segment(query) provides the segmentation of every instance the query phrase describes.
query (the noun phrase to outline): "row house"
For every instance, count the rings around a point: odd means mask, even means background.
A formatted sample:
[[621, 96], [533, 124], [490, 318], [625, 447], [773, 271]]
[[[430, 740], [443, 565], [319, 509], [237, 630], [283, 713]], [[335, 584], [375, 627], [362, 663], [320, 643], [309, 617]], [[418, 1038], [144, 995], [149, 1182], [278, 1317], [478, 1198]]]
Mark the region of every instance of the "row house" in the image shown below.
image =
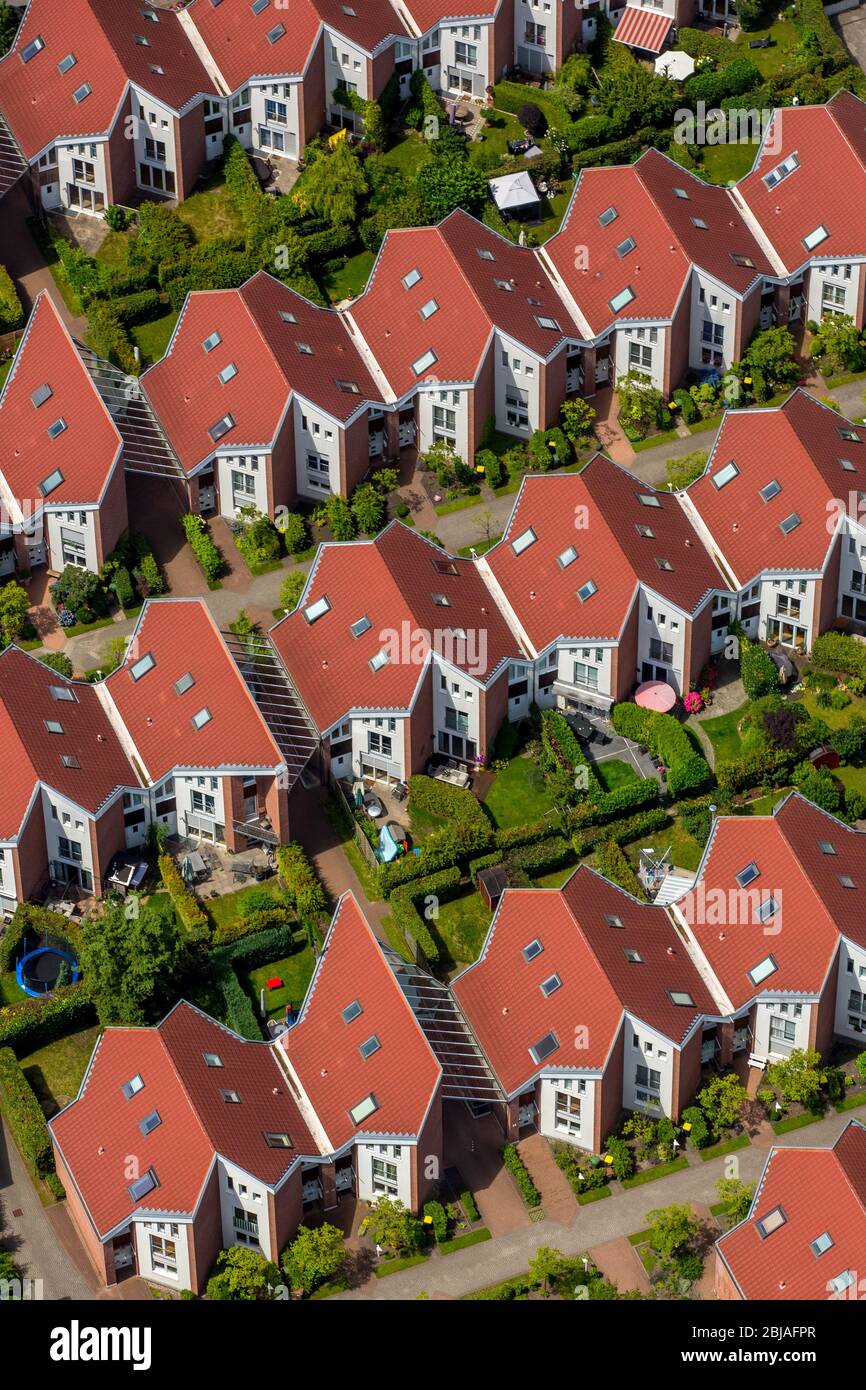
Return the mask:
[[392, 1196], [418, 1214], [443, 1169], [441, 1067], [408, 1005], [388, 958], [350, 895], [341, 899], [296, 1022], [275, 1044], [245, 1040], [183, 1001], [155, 1029], [107, 1028], [99, 1038], [77, 1098], [50, 1122], [57, 1169], [65, 1186], [70, 1214], [102, 1285], [111, 1286], [134, 1274], [170, 1289], [203, 1293], [219, 1250], [234, 1246], [250, 1247], [275, 1263], [302, 1223], [320, 1214], [333, 1221], [342, 1201]]
[[69, 565], [98, 571], [128, 525], [122, 438], [90, 375], [84, 352], [71, 336], [49, 293], [41, 292], [37, 298], [0, 396], [0, 577], [24, 576], [41, 567], [56, 575]]
[[866, 490], [866, 432], [799, 388], [778, 408], [727, 411], [704, 473], [680, 498], [683, 507], [735, 593], [736, 615], [750, 638], [808, 651], [815, 637], [842, 618], [856, 626], [866, 622], [866, 546], [862, 499]]
[[862, 1269], [863, 1253], [866, 1248], [866, 1126], [852, 1118], [831, 1145], [770, 1149], [747, 1216], [715, 1242], [715, 1295], [722, 1300], [778, 1301], [861, 1300], [866, 1290]]
[[423, 770], [434, 755], [469, 763], [483, 759], [508, 714], [509, 669], [513, 658], [522, 656], [518, 642], [493, 600], [473, 561], [456, 558], [395, 520], [375, 540], [321, 545], [296, 609], [271, 630], [270, 637], [320, 738], [322, 771], [344, 781], [365, 777], [394, 783]]
[[533, 700], [541, 706], [607, 711], [614, 702], [628, 698], [636, 682], [661, 679], [682, 693], [695, 683], [711, 654], [720, 648], [731, 615], [726, 583], [696, 531], [669, 492], [656, 490], [599, 454], [577, 475], [527, 475], [500, 542], [476, 563], [530, 660], [521, 671], [520, 690], [510, 690], [509, 718], [523, 718]]
[[65, 885], [79, 895], [104, 895], [112, 858], [128, 850], [142, 850], [155, 823], [167, 832], [239, 850], [254, 842], [285, 842], [288, 838], [288, 801], [291, 782], [284, 757], [264, 717], [251, 671], [242, 671], [201, 600], [148, 600], [118, 670], [95, 684], [67, 679], [12, 645], [0, 653], [0, 721], [6, 750], [4, 824], [0, 836], [0, 908], [8, 913], [20, 902], [37, 898], [50, 883]]
[[670, 909], [726, 1024], [722, 1028], [707, 1020], [703, 1030], [704, 1060], [727, 1068], [738, 1053], [759, 1070], [801, 1048], [812, 1048], [826, 1058], [835, 1039], [861, 1047], [866, 1033], [866, 943], [860, 894], [866, 890], [866, 840], [864, 836], [793, 792], [781, 801], [770, 816], [751, 818], [748, 823], [735, 817], [717, 818], [692, 888]]

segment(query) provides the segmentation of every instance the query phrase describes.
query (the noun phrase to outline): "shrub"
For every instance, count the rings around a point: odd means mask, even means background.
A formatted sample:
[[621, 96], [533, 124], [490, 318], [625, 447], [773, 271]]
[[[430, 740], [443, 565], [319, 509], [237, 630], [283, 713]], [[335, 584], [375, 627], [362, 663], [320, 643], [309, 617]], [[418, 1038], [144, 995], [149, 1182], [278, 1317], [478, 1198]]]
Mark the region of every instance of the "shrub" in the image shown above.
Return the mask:
[[611, 718], [614, 729], [617, 733], [636, 742], [645, 744], [666, 765], [668, 789], [672, 797], [677, 797], [687, 791], [698, 791], [710, 783], [712, 775], [705, 759], [696, 751], [686, 730], [674, 716], [643, 709], [631, 703], [626, 702], [613, 706]]
[[516, 727], [506, 718], [503, 722], [494, 740], [491, 756], [494, 761], [510, 761], [518, 752], [520, 741]]
[[480, 1215], [478, 1209], [471, 1192], [468, 1189], [461, 1192], [459, 1196], [459, 1200], [468, 1221], [474, 1222], [480, 1219]]
[[85, 985], [77, 985], [55, 991], [49, 1001], [34, 1000], [0, 1009], [0, 1047], [10, 1046], [18, 1056], [25, 1056], [65, 1035], [93, 1025], [96, 1020], [96, 1012]]
[[0, 265], [0, 333], [6, 333], [18, 329], [22, 325], [24, 317], [22, 305], [13, 281], [6, 268]]
[[866, 680], [866, 645], [845, 634], [837, 632], [827, 632], [817, 637], [813, 642], [811, 655], [813, 663], [817, 667]]
[[187, 931], [201, 938], [210, 934], [210, 922], [208, 916], [183, 878], [174, 859], [168, 854], [164, 854], [159, 857], [158, 864], [163, 884], [170, 896], [177, 914]]
[[521, 1195], [526, 1204], [530, 1207], [536, 1207], [540, 1205], [541, 1195], [534, 1183], [520, 1155], [516, 1145], [508, 1144], [502, 1150], [503, 1165], [515, 1180]]
[[46, 1120], [33, 1089], [28, 1082], [11, 1047], [0, 1047], [0, 1109], [27, 1164], [40, 1179], [54, 1171], [53, 1149]]
[[438, 946], [427, 925], [427, 919], [421, 915], [421, 906], [429, 896], [440, 902], [456, 896], [460, 889], [462, 877], [458, 867], [449, 867], [404, 887], [393, 893], [390, 904], [395, 920], [403, 932], [412, 938], [431, 967], [439, 960]]
[[88, 340], [95, 354], [116, 366], [128, 375], [137, 375], [140, 369], [131, 340], [111, 302], [95, 300], [87, 308]]
[[276, 857], [280, 876], [288, 894], [296, 909], [299, 919], [305, 924], [315, 922], [327, 912], [327, 901], [324, 889], [304, 850], [299, 844], [293, 842], [278, 848]]
[[751, 700], [779, 691], [779, 675], [777, 667], [766, 650], [757, 644], [740, 639], [740, 672], [746, 694]]
[[633, 870], [620, 846], [612, 840], [606, 840], [600, 844], [596, 852], [596, 866], [599, 873], [638, 899], [644, 901], [645, 895]]
[[657, 804], [659, 797], [659, 785], [655, 778], [647, 778], [640, 781], [625, 784], [599, 796], [596, 800], [586, 802], [576, 808], [572, 813], [574, 821], [579, 825], [590, 825], [601, 824], [619, 817], [625, 812]]
[[333, 536], [336, 540], [343, 541], [351, 540], [355, 537], [357, 530], [355, 519], [347, 499], [337, 494], [332, 494], [327, 498], [326, 506], [327, 522]]
[[862, 1051], [856, 1058], [856, 1066], [858, 1074], [862, 1083], [866, 1085], [866, 1051]]
[[135, 595], [131, 577], [128, 570], [122, 565], [115, 572], [111, 584], [119, 606], [123, 609], [127, 609], [133, 606]]
[[256, 512], [254, 508], [243, 508], [241, 515], [243, 529], [236, 534], [235, 539], [238, 549], [251, 570], [274, 563], [280, 556], [280, 544], [279, 535], [272, 521], [266, 515]]
[[471, 790], [457, 787], [422, 774], [413, 774], [409, 780], [409, 803], [428, 813], [456, 822], [473, 822], [489, 826], [489, 822], [481, 804]]
[[567, 840], [562, 835], [553, 835], [548, 839], [513, 850], [508, 855], [505, 862], [507, 867], [530, 874], [539, 875], [550, 872], [567, 864], [572, 859], [572, 850]]
[[448, 1217], [444, 1207], [439, 1201], [429, 1201], [424, 1204], [423, 1211], [424, 1216], [430, 1218], [433, 1234], [437, 1244], [442, 1242], [447, 1238], [448, 1228]]
[[57, 652], [48, 652], [40, 655], [39, 660], [43, 663], [60, 674], [70, 678], [73, 676], [73, 665], [71, 660], [65, 653]]
[[624, 1139], [614, 1136], [609, 1136], [605, 1141], [605, 1148], [613, 1161], [609, 1166], [615, 1178], [621, 1181], [633, 1175], [635, 1164], [634, 1153], [629, 1143]]
[[151, 552], [147, 551], [141, 558], [133, 573], [142, 597], [162, 594], [165, 588], [165, 582], [156, 559]]
[[198, 563], [209, 583], [215, 581], [222, 572], [223, 560], [220, 552], [212, 540], [206, 522], [199, 516], [188, 512], [181, 520], [185, 534]]
[[507, 851], [517, 847], [532, 844], [545, 839], [551, 834], [552, 826], [546, 819], [522, 825], [504, 828], [496, 831], [494, 835], [494, 844], [499, 851]]
[[573, 849], [578, 858], [585, 858], [601, 841], [611, 841], [620, 845], [649, 834], [668, 825], [669, 821], [667, 814], [663, 808], [659, 806], [618, 822], [614, 821], [603, 826], [577, 831], [572, 836]]

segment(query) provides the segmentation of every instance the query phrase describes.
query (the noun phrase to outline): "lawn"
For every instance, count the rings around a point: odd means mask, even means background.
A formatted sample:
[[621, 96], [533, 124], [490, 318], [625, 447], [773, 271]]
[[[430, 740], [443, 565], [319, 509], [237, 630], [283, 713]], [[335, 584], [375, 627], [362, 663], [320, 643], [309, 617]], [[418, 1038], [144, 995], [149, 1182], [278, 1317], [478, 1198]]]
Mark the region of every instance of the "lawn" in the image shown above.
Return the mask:
[[816, 696], [817, 692], [809, 690], [804, 693], [801, 702], [810, 716], [821, 720], [832, 729], [843, 727], [848, 724], [854, 714], [866, 717], [866, 697], [853, 697], [848, 705], [843, 709], [823, 708], [817, 704]]
[[773, 808], [786, 794], [787, 788], [781, 788], [735, 809], [735, 813], [756, 816], [768, 816], [772, 814]]
[[563, 886], [575, 871], [576, 866], [574, 864], [558, 869], [532, 879], [533, 887], [559, 889]]
[[8, 376], [11, 369], [14, 357], [10, 356], [6, 361], [0, 362], [0, 389], [4, 385], [5, 381]]
[[643, 836], [631, 843], [622, 847], [633, 868], [637, 869], [640, 861], [640, 848], [651, 848], [659, 852], [670, 850], [670, 858], [675, 867], [691, 872], [696, 870], [704, 851], [694, 837], [683, 829], [675, 817], [667, 826], [651, 834]]
[[[304, 997], [315, 966], [314, 952], [309, 944], [304, 944], [302, 948], [296, 951], [292, 955], [267, 964], [249, 972], [246, 977], [247, 988], [253, 999], [258, 1015], [261, 990], [265, 991], [265, 1005], [268, 1018], [283, 1018], [287, 1004], [299, 1007]], [[267, 981], [272, 978], [280, 978], [283, 982], [283, 987], [272, 990], [266, 989]]]
[[566, 213], [573, 190], [573, 186], [570, 182], [563, 191], [551, 198], [543, 197], [541, 207], [542, 219], [541, 223], [533, 224], [531, 229], [539, 241], [544, 241], [558, 232]]
[[855, 791], [866, 794], [866, 767], [844, 766], [834, 770], [834, 774], [842, 783], [847, 791]]
[[701, 172], [707, 181], [717, 185], [737, 182], [747, 174], [752, 167], [757, 154], [757, 145], [750, 143], [729, 143], [731, 144], [703, 145], [701, 153]]
[[701, 727], [710, 739], [714, 748], [717, 762], [731, 761], [740, 757], [742, 752], [741, 739], [736, 727], [744, 716], [748, 707], [748, 701], [722, 716], [701, 721]]
[[179, 316], [177, 311], [169, 310], [161, 316], [146, 322], [131, 326], [129, 331], [134, 343], [138, 346], [143, 366], [149, 366], [163, 357]]
[[27, 226], [53, 278], [58, 291], [64, 303], [71, 313], [76, 316], [82, 315], [83, 309], [79, 296], [66, 279], [66, 273], [49, 236], [44, 226], [38, 219], [30, 218], [27, 222]]
[[478, 893], [473, 891], [439, 905], [437, 919], [427, 923], [433, 935], [442, 942], [443, 960], [444, 965], [464, 966], [473, 963], [479, 956], [492, 916]]
[[221, 181], [221, 176], [217, 174], [177, 207], [180, 218], [190, 226], [198, 242], [218, 237], [243, 237], [243, 222], [229, 200], [225, 186]]
[[[794, 25], [788, 20], [778, 19], [768, 27], [741, 33], [737, 40], [732, 43], [731, 59], [748, 58], [765, 78], [775, 75], [789, 59], [793, 51], [799, 46], [800, 35]], [[749, 49], [749, 41], [769, 37], [774, 40], [774, 46], [767, 49]]]
[[284, 901], [281, 887], [278, 878], [274, 876], [260, 883], [251, 883], [233, 893], [206, 899], [204, 905], [217, 927], [227, 926], [240, 918], [241, 899], [252, 890], [257, 894], [264, 890], [280, 901]]
[[490, 124], [484, 127], [480, 138], [471, 142], [469, 148], [469, 155], [476, 160], [484, 156], [486, 162], [488, 154], [494, 154], [500, 159], [508, 154], [507, 141], [524, 138], [524, 132], [515, 116], [503, 111], [491, 109], [487, 114]]
[[92, 1027], [59, 1039], [21, 1059], [21, 1066], [28, 1081], [33, 1088], [45, 1114], [50, 1117], [77, 1095], [95, 1044], [100, 1031], [99, 1027]]
[[[554, 93], [509, 80], [503, 80], [494, 85], [494, 106], [498, 112], [515, 114], [528, 104], [535, 105], [542, 111], [550, 125], [562, 130], [571, 124], [572, 117]], [[519, 133], [524, 134], [521, 128]]]
[[95, 259], [101, 264], [108, 266], [126, 266], [129, 240], [127, 235], [121, 232], [109, 231], [95, 255]]
[[365, 288], [375, 260], [374, 253], [364, 250], [347, 258], [344, 264], [326, 269], [321, 276], [321, 286], [332, 304], [360, 295]]
[[612, 758], [593, 764], [593, 769], [605, 791], [611, 791], [621, 786], [640, 780], [636, 771], [632, 765], [620, 759]]
[[26, 1001], [28, 997], [26, 993], [18, 987], [15, 970], [0, 973], [0, 1006], [16, 1004]]
[[383, 154], [372, 156], [369, 162], [374, 162], [397, 170], [408, 178], [412, 177], [419, 166], [432, 156], [421, 136], [413, 133], [405, 136]]
[[507, 828], [540, 820], [553, 810], [553, 804], [542, 773], [536, 762], [528, 756], [519, 756], [512, 759], [503, 771], [498, 772], [485, 797], [485, 803], [498, 828]]

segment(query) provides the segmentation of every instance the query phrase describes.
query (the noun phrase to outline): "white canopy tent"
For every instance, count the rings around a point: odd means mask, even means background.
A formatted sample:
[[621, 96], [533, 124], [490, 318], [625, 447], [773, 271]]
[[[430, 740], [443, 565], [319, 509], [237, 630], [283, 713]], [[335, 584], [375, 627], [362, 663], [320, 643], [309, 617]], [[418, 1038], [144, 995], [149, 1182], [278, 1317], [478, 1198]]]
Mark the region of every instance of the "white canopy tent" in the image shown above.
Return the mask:
[[496, 206], [504, 215], [515, 217], [531, 215], [539, 211], [540, 203], [538, 194], [528, 171], [522, 170], [516, 173], [490, 180], [489, 185]]
[[677, 50], [671, 50], [657, 57], [654, 64], [656, 74], [668, 76], [671, 80], [684, 80], [693, 75], [695, 68], [695, 61], [690, 55], [683, 51]]

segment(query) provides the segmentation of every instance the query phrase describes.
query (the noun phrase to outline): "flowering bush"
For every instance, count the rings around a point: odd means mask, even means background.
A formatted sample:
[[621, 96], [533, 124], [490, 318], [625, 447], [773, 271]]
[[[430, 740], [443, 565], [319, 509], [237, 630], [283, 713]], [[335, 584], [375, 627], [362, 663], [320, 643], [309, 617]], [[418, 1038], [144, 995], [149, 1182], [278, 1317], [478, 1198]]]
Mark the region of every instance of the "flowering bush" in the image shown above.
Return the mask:
[[62, 628], [67, 628], [73, 626], [75, 622], [75, 614], [73, 610], [64, 607], [59, 610], [57, 615], [59, 624]]
[[688, 693], [684, 696], [683, 703], [685, 709], [688, 714], [696, 714], [703, 708], [704, 702], [703, 698], [700, 692], [696, 690]]

